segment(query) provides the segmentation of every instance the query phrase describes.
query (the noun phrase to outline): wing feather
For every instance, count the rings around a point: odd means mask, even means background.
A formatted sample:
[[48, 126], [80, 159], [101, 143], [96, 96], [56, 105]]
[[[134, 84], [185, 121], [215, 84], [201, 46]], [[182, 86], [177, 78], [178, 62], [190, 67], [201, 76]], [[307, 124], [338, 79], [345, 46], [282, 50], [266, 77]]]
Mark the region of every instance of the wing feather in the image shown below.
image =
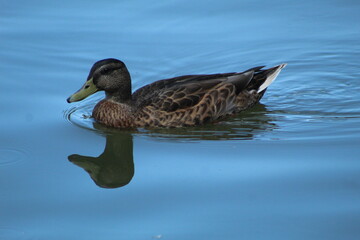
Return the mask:
[[214, 89], [225, 84], [230, 84], [235, 85], [236, 91], [238, 93], [248, 85], [253, 75], [253, 70], [242, 73], [231, 73], [207, 75], [190, 75], [167, 79], [158, 81], [141, 88], [134, 92], [133, 97], [134, 104], [139, 108], [150, 106], [154, 107], [156, 109], [170, 112], [191, 107], [196, 105], [201, 102], [205, 95]]

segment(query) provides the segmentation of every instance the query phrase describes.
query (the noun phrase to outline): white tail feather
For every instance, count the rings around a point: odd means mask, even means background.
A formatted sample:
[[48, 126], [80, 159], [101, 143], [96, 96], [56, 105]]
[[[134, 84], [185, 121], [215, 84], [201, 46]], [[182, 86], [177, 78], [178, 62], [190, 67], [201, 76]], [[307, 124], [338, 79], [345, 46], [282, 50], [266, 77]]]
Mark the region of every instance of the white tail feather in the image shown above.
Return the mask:
[[275, 72], [268, 76], [264, 83], [260, 86], [257, 92], [259, 93], [261, 92], [269, 86], [276, 78], [280, 72], [287, 64], [285, 63], [283, 64], [279, 64], [281, 65], [276, 66], [277, 68]]

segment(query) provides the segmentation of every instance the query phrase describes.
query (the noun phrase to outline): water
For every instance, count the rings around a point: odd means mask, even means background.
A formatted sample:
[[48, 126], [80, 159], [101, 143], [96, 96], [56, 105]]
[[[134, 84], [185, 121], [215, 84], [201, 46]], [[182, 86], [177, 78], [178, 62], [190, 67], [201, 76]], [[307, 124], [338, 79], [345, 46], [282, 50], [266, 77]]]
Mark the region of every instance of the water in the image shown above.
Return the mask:
[[[327, 239], [359, 239], [360, 211], [360, 96], [359, 92], [360, 26], [360, 4], [356, 1], [264, 1], [160, 1], [150, 3], [146, 1], [91, 2], [66, 0], [59, 2], [39, 1], [9, 1], [1, 3], [0, 13], [0, 108], [2, 112], [0, 120], [0, 239], [88, 239]], [[68, 105], [65, 99], [82, 85], [94, 61], [115, 56], [126, 63], [132, 76], [135, 89], [159, 79], [181, 75], [239, 71], [259, 65], [271, 66], [284, 62], [288, 64], [268, 90], [261, 103], [254, 108], [224, 121], [199, 127], [182, 129], [139, 129], [135, 131], [113, 131], [95, 124], [87, 117], [94, 105], [103, 96], [100, 92], [80, 103]]]

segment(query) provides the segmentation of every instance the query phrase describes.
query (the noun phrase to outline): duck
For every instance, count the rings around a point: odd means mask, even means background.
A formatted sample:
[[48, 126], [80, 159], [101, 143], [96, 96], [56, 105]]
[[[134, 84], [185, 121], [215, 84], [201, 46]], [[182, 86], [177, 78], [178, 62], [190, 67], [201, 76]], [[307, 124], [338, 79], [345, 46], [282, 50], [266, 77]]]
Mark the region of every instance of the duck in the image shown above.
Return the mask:
[[276, 78], [280, 72], [286, 65], [285, 63], [266, 69], [262, 66], [251, 68], [243, 72], [239, 72], [193, 75], [185, 75], [156, 81], [140, 88], [132, 93], [131, 79], [130, 74], [124, 62], [114, 58], [109, 58], [95, 62], [91, 69], [84, 85], [67, 99], [68, 103], [80, 101], [99, 91], [105, 91], [105, 97], [96, 104], [92, 112], [92, 117], [97, 123], [112, 128], [132, 128], [161, 127], [166, 128], [196, 126], [215, 122], [248, 109], [252, 107], [260, 101], [269, 86]]

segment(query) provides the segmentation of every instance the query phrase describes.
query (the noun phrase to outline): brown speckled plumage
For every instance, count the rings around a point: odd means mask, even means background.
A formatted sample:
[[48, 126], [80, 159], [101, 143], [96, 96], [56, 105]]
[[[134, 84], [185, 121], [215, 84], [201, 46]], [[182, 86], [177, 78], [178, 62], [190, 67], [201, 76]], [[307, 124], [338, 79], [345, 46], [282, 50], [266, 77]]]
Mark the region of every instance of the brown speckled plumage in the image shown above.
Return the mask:
[[[265, 70], [260, 67], [253, 68], [241, 73], [232, 73], [205, 75], [191, 75], [172, 78], [158, 81], [140, 88], [131, 95], [131, 91], [130, 76], [125, 66], [121, 61], [114, 59], [106, 59], [96, 63], [90, 73], [88, 79], [94, 78], [93, 83], [101, 90], [105, 90], [106, 94], [106, 98], [101, 101], [95, 106], [92, 116], [98, 122], [109, 127], [122, 128], [149, 127], [173, 127], [192, 126], [214, 121], [239, 112], [251, 107], [259, 101], [265, 92], [267, 87], [276, 77], [285, 64], [281, 65]], [[114, 70], [104, 77], [101, 74], [105, 68], [108, 72], [111, 66]], [[111, 81], [111, 89], [102, 86], [108, 86]], [[270, 78], [274, 78], [269, 80], [269, 84], [265, 81]], [[96, 76], [98, 70], [100, 74]]]

